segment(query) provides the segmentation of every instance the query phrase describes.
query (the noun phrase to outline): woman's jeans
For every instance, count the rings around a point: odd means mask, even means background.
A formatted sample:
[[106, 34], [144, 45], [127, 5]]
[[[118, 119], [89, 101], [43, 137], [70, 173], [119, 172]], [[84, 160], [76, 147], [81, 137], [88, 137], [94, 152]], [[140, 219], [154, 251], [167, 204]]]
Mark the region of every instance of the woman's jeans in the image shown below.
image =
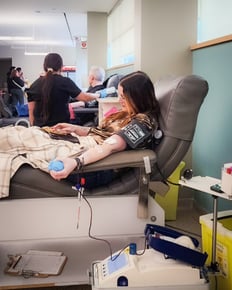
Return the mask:
[[17, 115], [16, 105], [19, 104], [21, 105], [24, 104], [24, 94], [23, 90], [19, 88], [20, 89], [11, 89], [11, 108], [13, 115]]
[[20, 106], [22, 104], [24, 104], [24, 91], [23, 93], [22, 89], [18, 88], [20, 89], [11, 89], [12, 101], [12, 106], [14, 106], [18, 104], [19, 102]]

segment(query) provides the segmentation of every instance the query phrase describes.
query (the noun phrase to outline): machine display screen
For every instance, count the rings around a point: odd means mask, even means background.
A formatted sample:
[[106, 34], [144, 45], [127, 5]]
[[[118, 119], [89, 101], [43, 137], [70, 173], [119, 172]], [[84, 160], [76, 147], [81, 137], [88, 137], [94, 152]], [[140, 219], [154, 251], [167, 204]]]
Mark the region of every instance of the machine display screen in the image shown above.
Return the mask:
[[[128, 261], [127, 257], [125, 253], [120, 254], [115, 260], [114, 260], [109, 259], [107, 263], [108, 273], [109, 275], [128, 265]], [[114, 257], [112, 258], [114, 259]]]

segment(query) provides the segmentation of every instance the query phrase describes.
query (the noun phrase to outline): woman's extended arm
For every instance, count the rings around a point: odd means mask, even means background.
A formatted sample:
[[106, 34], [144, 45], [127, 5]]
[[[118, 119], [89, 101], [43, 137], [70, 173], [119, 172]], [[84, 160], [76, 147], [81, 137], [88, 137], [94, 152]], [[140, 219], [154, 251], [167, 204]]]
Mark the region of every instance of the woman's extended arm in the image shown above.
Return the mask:
[[[91, 148], [85, 152], [80, 155], [79, 158], [84, 166], [88, 164], [93, 163], [99, 160], [103, 159], [108, 156], [115, 152], [123, 151], [126, 147], [126, 143], [123, 138], [118, 135], [114, 135], [105, 140], [105, 142], [101, 145], [96, 145], [95, 147]], [[77, 163], [75, 159], [71, 158], [64, 158], [66, 159], [62, 159], [64, 165], [64, 169], [61, 171], [50, 171], [50, 174], [54, 179], [59, 180], [65, 178], [77, 167]]]
[[87, 102], [91, 101], [96, 100], [100, 97], [100, 94], [94, 93], [90, 93], [84, 92], [82, 91], [81, 93], [76, 96], [76, 100], [79, 101]]
[[58, 124], [53, 126], [52, 128], [58, 131], [60, 131], [64, 133], [74, 133], [80, 136], [87, 136], [91, 127], [88, 127], [77, 125], [66, 123], [60, 123]]

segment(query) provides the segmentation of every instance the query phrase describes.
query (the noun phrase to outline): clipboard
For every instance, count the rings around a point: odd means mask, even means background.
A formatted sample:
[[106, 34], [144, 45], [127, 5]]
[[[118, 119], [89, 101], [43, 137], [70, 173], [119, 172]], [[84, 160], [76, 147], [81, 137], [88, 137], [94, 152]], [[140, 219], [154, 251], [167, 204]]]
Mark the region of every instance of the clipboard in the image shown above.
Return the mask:
[[59, 275], [62, 271], [68, 258], [61, 252], [53, 251], [44, 251], [30, 250], [24, 254], [8, 255], [9, 260], [6, 270], [5, 268], [5, 273], [15, 276], [22, 276], [25, 278], [35, 277], [38, 278], [45, 278], [51, 276]]

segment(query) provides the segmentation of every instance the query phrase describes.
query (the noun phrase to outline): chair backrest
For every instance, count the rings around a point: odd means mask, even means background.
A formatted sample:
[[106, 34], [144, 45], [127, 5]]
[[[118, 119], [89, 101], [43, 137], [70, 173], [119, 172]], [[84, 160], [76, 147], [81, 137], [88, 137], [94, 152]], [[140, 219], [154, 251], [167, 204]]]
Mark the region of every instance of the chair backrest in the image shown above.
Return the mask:
[[118, 84], [123, 76], [124, 75], [117, 74], [113, 74], [115, 75], [110, 76], [107, 80], [105, 85], [107, 88], [114, 87], [117, 89], [118, 88]]
[[192, 142], [196, 126], [199, 111], [204, 99], [208, 92], [208, 82], [201, 77], [194, 75], [188, 75], [190, 76], [174, 77], [168, 77], [160, 80], [155, 83], [155, 92], [160, 104], [161, 110], [161, 114], [159, 122], [163, 135], [161, 143], [156, 147], [155, 151], [157, 155], [157, 162], [156, 166], [152, 172], [151, 177], [152, 182], [162, 180], [161, 175], [166, 178], [169, 177], [183, 159], [187, 152]]

